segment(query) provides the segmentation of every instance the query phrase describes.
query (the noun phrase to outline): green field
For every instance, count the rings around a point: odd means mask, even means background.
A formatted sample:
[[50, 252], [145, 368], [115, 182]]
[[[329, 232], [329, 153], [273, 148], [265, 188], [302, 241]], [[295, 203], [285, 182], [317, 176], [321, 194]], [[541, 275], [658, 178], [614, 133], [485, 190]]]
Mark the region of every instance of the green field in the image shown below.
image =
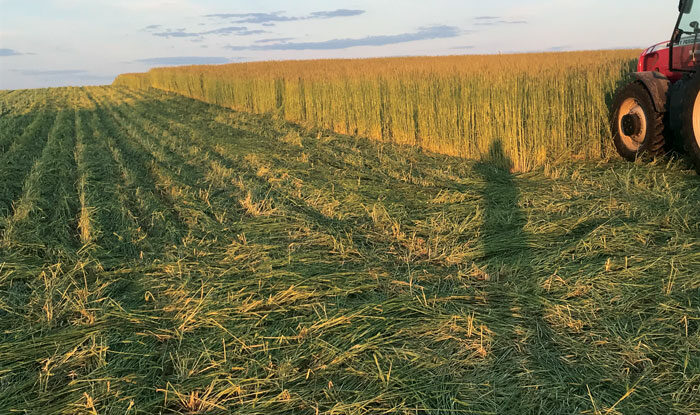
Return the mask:
[[526, 173], [511, 173], [503, 143], [494, 138], [480, 162], [290, 124], [278, 116], [250, 115], [156, 90], [97, 87], [0, 92], [0, 413], [67, 414], [565, 414], [699, 414], [700, 405], [700, 179], [686, 161], [666, 159], [634, 164], [612, 159], [543, 164]]

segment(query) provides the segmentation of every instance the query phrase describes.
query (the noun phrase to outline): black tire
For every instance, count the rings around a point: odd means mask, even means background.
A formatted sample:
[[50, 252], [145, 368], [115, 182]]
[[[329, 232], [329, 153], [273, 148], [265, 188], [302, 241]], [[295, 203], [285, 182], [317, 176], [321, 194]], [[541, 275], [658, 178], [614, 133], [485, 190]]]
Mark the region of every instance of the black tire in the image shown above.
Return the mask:
[[686, 83], [689, 79], [686, 75], [683, 79], [679, 80], [672, 84], [669, 90], [669, 106], [668, 111], [669, 129], [672, 136], [672, 149], [679, 154], [685, 154], [684, 140], [681, 134], [681, 129], [682, 121], [681, 119], [684, 97], [683, 97], [686, 85]]
[[680, 129], [680, 137], [683, 141], [685, 149], [694, 164], [696, 170], [700, 175], [700, 76], [694, 76], [684, 82], [682, 90], [677, 93], [680, 97], [678, 104], [678, 121]]
[[[643, 83], [636, 81], [621, 88], [616, 94], [613, 103], [610, 121], [614, 144], [619, 154], [627, 160], [633, 161], [641, 157], [652, 157], [665, 154], [667, 145], [665, 123], [666, 113], [656, 111], [651, 96]], [[637, 133], [625, 134], [623, 123], [625, 115], [629, 115], [635, 120], [633, 127], [628, 127]]]

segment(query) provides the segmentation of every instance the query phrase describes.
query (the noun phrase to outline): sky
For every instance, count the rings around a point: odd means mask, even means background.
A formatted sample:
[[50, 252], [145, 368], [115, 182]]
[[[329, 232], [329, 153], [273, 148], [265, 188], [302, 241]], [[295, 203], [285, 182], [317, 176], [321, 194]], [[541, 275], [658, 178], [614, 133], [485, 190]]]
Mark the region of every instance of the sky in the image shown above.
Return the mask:
[[479, 54], [624, 48], [641, 48], [669, 39], [677, 14], [676, 2], [664, 0], [400, 0], [64, 0], [0, 0], [0, 89], [12, 89], [78, 85], [108, 85], [118, 73], [147, 71], [151, 67], [193, 64], [214, 64], [268, 60], [375, 57], [391, 56]]

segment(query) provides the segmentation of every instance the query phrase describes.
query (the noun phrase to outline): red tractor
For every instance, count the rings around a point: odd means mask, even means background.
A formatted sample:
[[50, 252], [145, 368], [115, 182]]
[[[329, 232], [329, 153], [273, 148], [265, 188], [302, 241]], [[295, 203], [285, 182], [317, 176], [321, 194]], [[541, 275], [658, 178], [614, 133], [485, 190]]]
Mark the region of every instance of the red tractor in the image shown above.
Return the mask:
[[654, 156], [663, 154], [673, 146], [683, 143], [697, 170], [700, 174], [700, 74], [700, 2], [696, 7], [693, 0], [681, 0], [679, 6], [679, 16], [670, 41], [658, 44], [645, 50], [640, 57], [637, 70], [633, 75], [634, 80], [620, 89], [617, 93], [612, 108], [611, 124], [614, 143], [621, 156], [629, 160], [634, 160], [642, 155]]

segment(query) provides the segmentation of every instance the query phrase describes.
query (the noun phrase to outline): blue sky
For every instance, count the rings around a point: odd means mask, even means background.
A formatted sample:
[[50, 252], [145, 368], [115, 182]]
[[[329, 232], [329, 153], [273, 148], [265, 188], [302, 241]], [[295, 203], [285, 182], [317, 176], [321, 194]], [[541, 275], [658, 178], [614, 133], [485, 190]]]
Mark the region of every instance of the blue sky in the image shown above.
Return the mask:
[[211, 64], [262, 60], [497, 53], [644, 47], [668, 38], [676, 17], [676, 2], [643, 0], [456, 0], [300, 0], [292, 1], [270, 0], [0, 0], [0, 89], [29, 88], [51, 86], [109, 84], [118, 73], [144, 71], [157, 66], [206, 63]]

